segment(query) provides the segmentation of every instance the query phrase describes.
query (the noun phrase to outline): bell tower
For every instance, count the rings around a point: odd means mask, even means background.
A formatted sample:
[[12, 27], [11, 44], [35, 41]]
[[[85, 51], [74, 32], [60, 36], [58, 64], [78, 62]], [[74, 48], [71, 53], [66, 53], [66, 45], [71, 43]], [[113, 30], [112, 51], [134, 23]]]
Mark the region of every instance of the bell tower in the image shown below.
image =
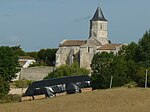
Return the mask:
[[100, 44], [101, 42], [101, 46], [102, 45], [110, 43], [108, 41], [108, 36], [107, 38], [108, 34], [107, 25], [108, 21], [106, 20], [100, 7], [97, 7], [96, 11], [93, 17], [90, 21], [90, 32], [89, 39], [92, 38], [96, 39]]

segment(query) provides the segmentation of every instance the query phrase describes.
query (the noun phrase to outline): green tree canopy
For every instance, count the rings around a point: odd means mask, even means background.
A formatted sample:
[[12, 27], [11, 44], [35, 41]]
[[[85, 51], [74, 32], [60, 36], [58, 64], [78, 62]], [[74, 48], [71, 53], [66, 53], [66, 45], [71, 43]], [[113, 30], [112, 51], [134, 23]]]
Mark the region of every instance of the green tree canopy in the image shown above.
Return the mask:
[[101, 52], [103, 53], [98, 53], [94, 55], [91, 66], [92, 66], [92, 69], [93, 73], [92, 71], [93, 86], [95, 88], [108, 88], [109, 86], [109, 84], [111, 73], [109, 70], [110, 67], [114, 57], [114, 55], [115, 54], [111, 53], [110, 54], [106, 52]]
[[126, 60], [130, 60], [137, 61], [139, 60], [139, 49], [138, 44], [137, 44], [133, 42], [130, 43], [130, 44], [122, 46], [122, 48], [119, 52], [118, 54], [124, 56]]
[[26, 55], [34, 58], [38, 61], [38, 57], [37, 52], [33, 51], [35, 52], [27, 52]]
[[12, 48], [16, 55], [21, 56], [25, 56], [26, 54], [26, 52], [22, 50], [21, 46], [20, 48], [21, 45], [17, 46], [12, 47]]
[[112, 54], [114, 53], [101, 52], [103, 53], [98, 53], [94, 55], [92, 62], [92, 67], [93, 73], [92, 71], [93, 87], [96, 88], [103, 88], [101, 89], [109, 88], [110, 84], [110, 81], [112, 75], [113, 77], [113, 87], [123, 86], [124, 85], [128, 83], [131, 79], [129, 72], [130, 71], [129, 68], [128, 63], [123, 56], [117, 55]]
[[141, 39], [140, 39], [138, 43], [139, 45], [139, 61], [143, 63], [145, 66], [150, 65], [150, 29], [148, 32], [147, 30]]
[[16, 77], [16, 73], [20, 70], [18, 69], [19, 65], [18, 60], [18, 55], [16, 53], [11, 47], [7, 47], [6, 45], [6, 47], [2, 46], [1, 48], [0, 46], [0, 77], [2, 77], [5, 81], [9, 82], [10, 81], [14, 78]]
[[44, 62], [45, 64], [50, 65], [48, 66], [54, 65], [55, 59], [55, 54], [57, 50], [58, 49], [41, 49], [41, 50], [37, 52], [37, 55], [40, 62]]
[[9, 93], [9, 83], [5, 81], [3, 77], [0, 76], [0, 98], [1, 98]]

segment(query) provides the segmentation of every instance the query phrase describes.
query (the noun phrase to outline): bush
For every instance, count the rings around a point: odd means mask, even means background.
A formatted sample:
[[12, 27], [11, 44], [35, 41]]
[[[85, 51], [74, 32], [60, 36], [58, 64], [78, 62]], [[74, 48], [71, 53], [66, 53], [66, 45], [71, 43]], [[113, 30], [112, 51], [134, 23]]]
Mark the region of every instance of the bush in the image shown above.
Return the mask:
[[123, 87], [132, 88], [137, 87], [137, 83], [133, 81], [131, 82], [130, 82]]
[[35, 62], [35, 63], [29, 65], [29, 67], [33, 67], [40, 66], [47, 66], [42, 60], [39, 64], [39, 62]]
[[7, 95], [0, 99], [0, 103], [4, 103], [13, 102], [19, 102], [21, 98], [21, 96], [16, 94], [12, 95], [12, 94], [8, 95]]
[[79, 63], [75, 63], [70, 66], [68, 65], [63, 65], [58, 68], [56, 68], [56, 70], [48, 74], [49, 75], [44, 78], [44, 79], [53, 78], [67, 76], [82, 75], [87, 75], [91, 72], [90, 71], [84, 68], [80, 68], [78, 64]]
[[3, 79], [5, 78], [0, 77], [0, 98], [1, 98], [8, 94], [9, 92], [9, 83], [8, 82]]
[[33, 81], [25, 79], [20, 79], [22, 80], [15, 81], [12, 83], [16, 86], [14, 87], [21, 88], [25, 88], [29, 86]]
[[[140, 67], [137, 71], [136, 75], [135, 76], [134, 81], [139, 85], [137, 86], [144, 87], [145, 85], [146, 71], [146, 68], [142, 67]], [[149, 74], [150, 69], [149, 67], [148, 72], [147, 76], [148, 76], [147, 86], [150, 87], [150, 72]]]

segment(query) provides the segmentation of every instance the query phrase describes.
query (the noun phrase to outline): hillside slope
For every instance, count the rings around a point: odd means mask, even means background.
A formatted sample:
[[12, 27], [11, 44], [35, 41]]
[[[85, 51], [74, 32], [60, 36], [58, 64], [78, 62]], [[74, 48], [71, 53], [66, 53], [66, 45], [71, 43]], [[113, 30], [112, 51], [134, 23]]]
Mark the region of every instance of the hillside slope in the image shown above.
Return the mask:
[[150, 110], [150, 89], [146, 89], [136, 88], [132, 89], [122, 88], [117, 88], [119, 89], [114, 89], [102, 90], [94, 91], [85, 93], [69, 95], [61, 96], [59, 96], [55, 98], [49, 98], [41, 100], [30, 101], [14, 103], [0, 104], [0, 112], [149, 112]]

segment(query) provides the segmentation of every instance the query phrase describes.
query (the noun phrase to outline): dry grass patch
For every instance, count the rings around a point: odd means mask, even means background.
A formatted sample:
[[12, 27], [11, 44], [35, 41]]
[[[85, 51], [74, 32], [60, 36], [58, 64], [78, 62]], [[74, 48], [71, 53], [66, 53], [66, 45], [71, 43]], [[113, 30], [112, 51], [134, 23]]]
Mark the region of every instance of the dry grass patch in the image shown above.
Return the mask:
[[26, 102], [14, 103], [0, 104], [0, 112], [43, 112], [41, 111], [48, 112], [149, 112], [150, 108], [150, 89], [146, 89], [136, 88], [132, 89], [124, 88], [117, 88], [119, 89], [115, 89], [101, 90], [89, 92], [78, 94], [67, 95], [63, 96], [59, 96], [55, 98], [49, 98], [41, 100], [28, 101]]

